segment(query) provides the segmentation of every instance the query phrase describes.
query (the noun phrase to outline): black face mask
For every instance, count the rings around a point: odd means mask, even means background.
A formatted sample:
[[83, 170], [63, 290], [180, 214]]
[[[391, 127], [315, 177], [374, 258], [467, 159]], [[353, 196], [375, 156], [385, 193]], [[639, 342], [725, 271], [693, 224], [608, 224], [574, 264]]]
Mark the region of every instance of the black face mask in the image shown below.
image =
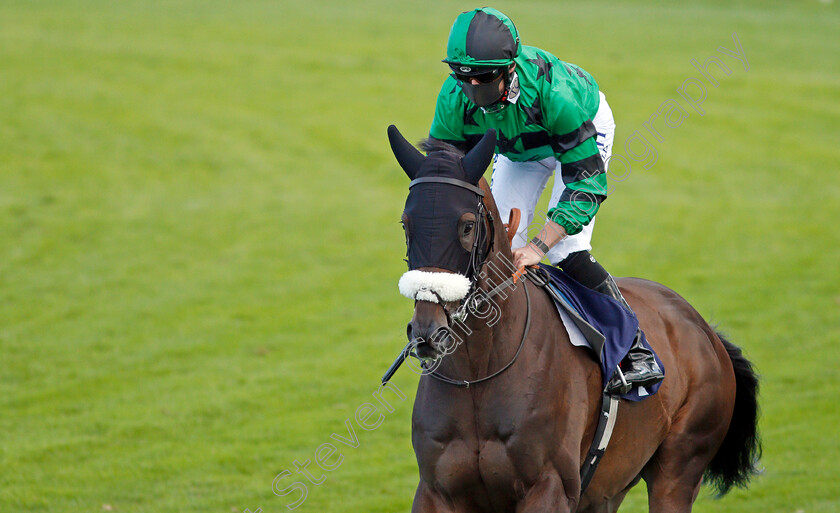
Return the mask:
[[[456, 79], [465, 95], [475, 104], [480, 107], [488, 107], [503, 98], [508, 86], [509, 74], [507, 66], [497, 67], [475, 67], [465, 66], [455, 63], [449, 63], [450, 67], [453, 72], [452, 76]], [[477, 84], [471, 84], [474, 78]]]
[[[412, 181], [404, 212], [408, 239], [408, 261], [410, 270], [432, 266], [468, 276], [475, 272], [473, 260], [475, 245], [469, 249], [462, 246], [458, 222], [465, 213], [473, 213], [476, 224], [474, 229], [478, 230], [482, 220], [483, 206], [481, 202], [484, 192], [476, 186], [492, 158], [495, 148], [495, 131], [489, 130], [479, 143], [463, 158], [453, 152], [435, 151], [426, 157], [404, 139], [395, 127], [391, 126], [388, 131], [392, 149], [401, 166]], [[482, 245], [486, 242], [478, 233], [475, 239]]]
[[467, 82], [460, 82], [460, 87], [468, 98], [476, 105], [480, 107], [486, 107], [492, 105], [502, 98], [503, 93], [500, 89], [499, 80], [493, 82], [487, 83], [471, 84]]

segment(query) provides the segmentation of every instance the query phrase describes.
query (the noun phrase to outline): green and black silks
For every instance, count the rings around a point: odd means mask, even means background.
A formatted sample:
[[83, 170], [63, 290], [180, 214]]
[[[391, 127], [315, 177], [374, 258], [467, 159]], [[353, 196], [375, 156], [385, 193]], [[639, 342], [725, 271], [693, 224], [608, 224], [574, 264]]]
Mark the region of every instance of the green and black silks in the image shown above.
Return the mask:
[[[518, 92], [491, 106], [478, 105], [463, 89], [461, 83], [451, 76], [446, 79], [438, 96], [435, 115], [429, 136], [449, 143], [466, 151], [478, 142], [488, 128], [497, 130], [497, 152], [515, 162], [536, 161], [554, 157], [562, 164], [561, 171], [566, 190], [556, 205], [550, 205], [549, 218], [564, 227], [569, 235], [577, 234], [592, 220], [607, 192], [605, 167], [596, 143], [596, 132], [593, 121], [600, 104], [599, 86], [590, 74], [576, 65], [562, 61], [552, 54], [541, 49], [520, 44], [518, 32], [507, 17], [492, 9], [487, 8], [460, 14], [450, 33], [445, 62], [458, 63], [466, 67], [516, 64], [514, 74], [518, 84]], [[491, 54], [488, 41], [492, 41], [499, 50]], [[496, 36], [475, 37], [480, 32], [490, 32]]]

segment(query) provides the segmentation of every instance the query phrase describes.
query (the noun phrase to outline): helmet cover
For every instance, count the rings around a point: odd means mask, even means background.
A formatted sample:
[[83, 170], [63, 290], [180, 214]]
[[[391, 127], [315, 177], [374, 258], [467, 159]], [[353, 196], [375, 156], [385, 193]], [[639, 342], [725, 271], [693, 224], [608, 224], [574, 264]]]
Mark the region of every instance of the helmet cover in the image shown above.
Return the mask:
[[[496, 67], [510, 65], [519, 54], [521, 50], [521, 46], [518, 32], [512, 21], [504, 14], [493, 8], [486, 7], [462, 13], [457, 17], [451, 29], [447, 45], [447, 55], [443, 62], [459, 65], [464, 68], [481, 67]], [[461, 73], [470, 74], [473, 69], [462, 69]]]

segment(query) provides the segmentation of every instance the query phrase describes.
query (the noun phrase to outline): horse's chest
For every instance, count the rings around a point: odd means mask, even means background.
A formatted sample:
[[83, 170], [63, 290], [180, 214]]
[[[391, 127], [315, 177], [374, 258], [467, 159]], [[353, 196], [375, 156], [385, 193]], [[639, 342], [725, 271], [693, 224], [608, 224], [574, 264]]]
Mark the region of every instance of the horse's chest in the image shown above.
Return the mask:
[[497, 417], [489, 415], [468, 427], [463, 425], [456, 429], [448, 429], [422, 441], [416, 440], [421, 471], [429, 473], [423, 477], [428, 481], [437, 483], [452, 495], [468, 490], [472, 493], [483, 493], [493, 500], [515, 500], [523, 494], [526, 487], [536, 480], [557, 443], [546, 443], [550, 438], [530, 436], [545, 427], [536, 425], [536, 420], [525, 415]]
[[478, 458], [477, 470], [488, 491], [497, 491], [508, 490], [513, 491], [517, 482], [521, 482], [525, 476], [521, 475], [521, 468], [517, 465], [509, 445], [500, 439], [491, 439], [481, 443]]
[[426, 482], [431, 483], [446, 495], [454, 497], [466, 493], [485, 496], [496, 495], [504, 489], [509, 490], [516, 479], [516, 472], [504, 443], [500, 440], [474, 440], [454, 439], [442, 446], [438, 445], [437, 450], [422, 450], [418, 452], [421, 475]]

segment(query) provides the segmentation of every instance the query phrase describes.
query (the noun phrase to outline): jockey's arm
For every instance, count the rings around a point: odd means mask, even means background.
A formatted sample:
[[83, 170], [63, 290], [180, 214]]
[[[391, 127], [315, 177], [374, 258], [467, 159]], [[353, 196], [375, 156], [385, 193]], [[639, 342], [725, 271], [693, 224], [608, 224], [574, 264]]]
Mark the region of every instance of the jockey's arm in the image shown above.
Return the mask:
[[597, 148], [594, 137], [590, 137], [581, 144], [561, 155], [557, 154], [557, 159], [562, 162], [561, 172], [563, 181], [567, 186], [556, 205], [549, 210], [546, 222], [539, 234], [524, 247], [514, 250], [513, 254], [516, 267], [538, 264], [549, 250], [553, 246], [566, 237], [580, 232], [584, 226], [590, 223], [606, 193], [606, 176], [604, 166]]

